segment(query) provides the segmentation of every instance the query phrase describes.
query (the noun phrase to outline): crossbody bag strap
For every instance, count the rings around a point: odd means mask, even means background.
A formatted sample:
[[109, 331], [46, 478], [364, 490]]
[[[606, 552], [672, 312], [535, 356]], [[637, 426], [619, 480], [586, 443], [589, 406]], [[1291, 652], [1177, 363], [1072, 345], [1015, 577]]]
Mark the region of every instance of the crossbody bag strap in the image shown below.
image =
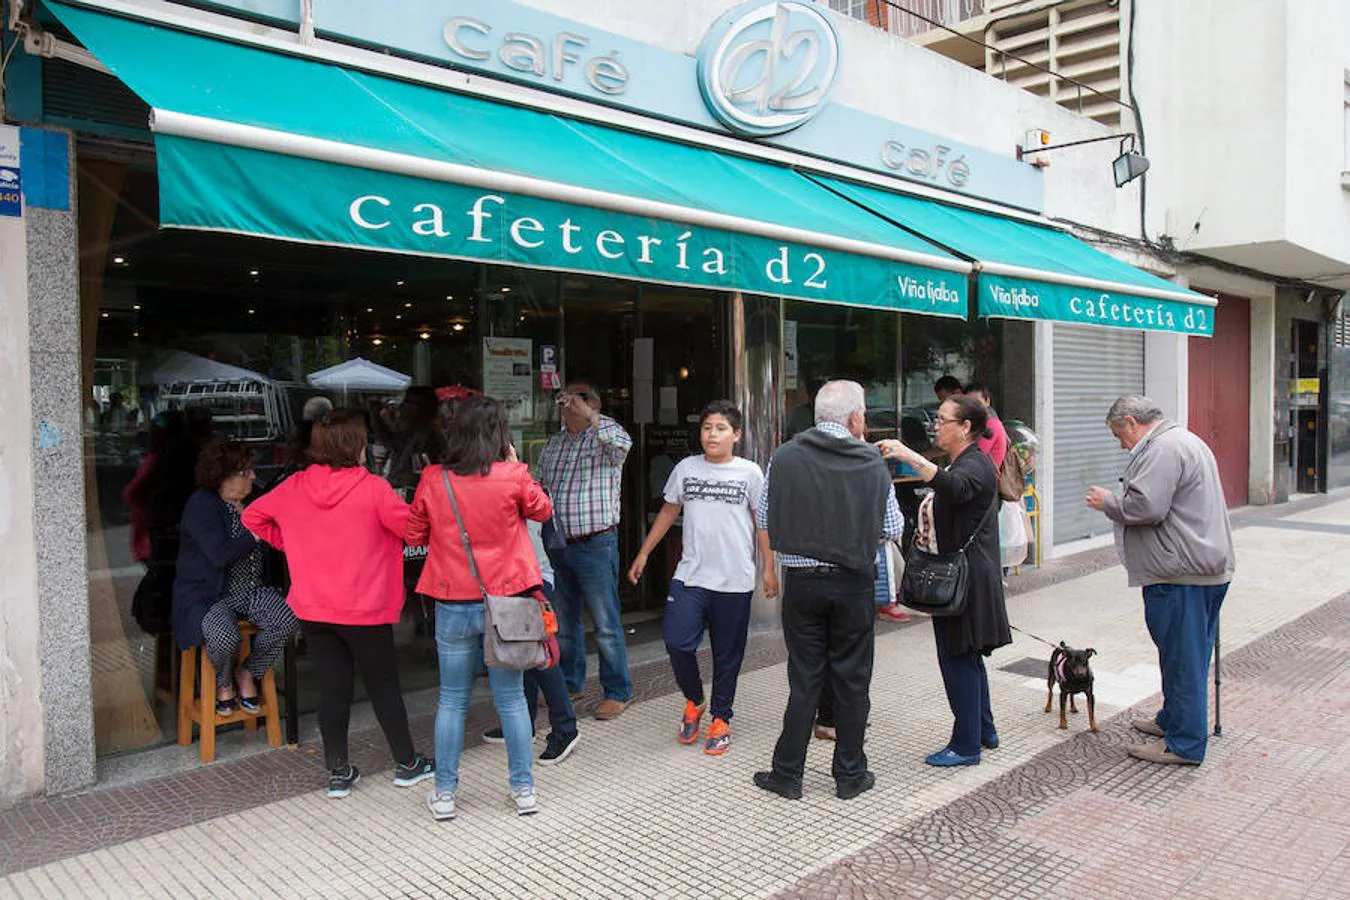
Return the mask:
[[448, 477], [448, 470], [443, 465], [442, 470], [443, 479], [457, 523], [462, 541], [471, 571], [480, 588], [481, 594], [486, 602], [488, 593], [479, 572], [463, 520], [457, 503], [457, 499]]
[[[990, 513], [996, 508], [1000, 506], [1002, 501], [990, 505], [986, 510], [982, 518], [976, 528], [960, 548], [960, 552], [964, 553], [989, 520]], [[995, 496], [997, 501], [997, 489], [996, 487]]]

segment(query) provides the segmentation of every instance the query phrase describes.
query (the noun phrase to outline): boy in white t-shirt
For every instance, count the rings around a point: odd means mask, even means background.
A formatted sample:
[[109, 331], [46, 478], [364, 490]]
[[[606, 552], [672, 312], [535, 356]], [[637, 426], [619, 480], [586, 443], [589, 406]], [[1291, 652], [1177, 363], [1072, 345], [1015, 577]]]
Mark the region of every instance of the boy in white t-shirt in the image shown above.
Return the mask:
[[709, 633], [714, 663], [711, 700], [712, 722], [708, 729], [704, 752], [710, 755], [723, 755], [730, 744], [729, 724], [737, 681], [744, 654], [756, 573], [753, 510], [757, 507], [764, 480], [759, 466], [732, 453], [742, 434], [742, 413], [727, 399], [711, 402], [701, 414], [700, 433], [704, 455], [687, 457], [678, 463], [664, 486], [664, 504], [627, 574], [635, 585], [645, 570], [648, 557], [683, 511], [683, 551], [671, 583], [662, 631], [677, 683], [687, 700], [678, 740], [688, 745], [698, 741], [705, 706], [704, 691], [696, 654], [706, 629]]

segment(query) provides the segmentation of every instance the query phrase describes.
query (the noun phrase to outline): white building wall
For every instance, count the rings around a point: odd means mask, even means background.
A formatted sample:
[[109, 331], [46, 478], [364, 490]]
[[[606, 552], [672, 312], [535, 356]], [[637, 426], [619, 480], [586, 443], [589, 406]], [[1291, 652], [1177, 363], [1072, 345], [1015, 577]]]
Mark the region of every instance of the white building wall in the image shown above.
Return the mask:
[[1340, 275], [1325, 282], [1350, 287], [1350, 192], [1340, 188], [1340, 173], [1344, 166], [1344, 83], [1350, 63], [1350, 4], [1342, 0], [1189, 0], [1183, 3], [1136, 3], [1134, 86], [1140, 104], [1150, 160], [1148, 226], [1150, 236], [1169, 235], [1179, 247], [1273, 274], [1304, 278]]

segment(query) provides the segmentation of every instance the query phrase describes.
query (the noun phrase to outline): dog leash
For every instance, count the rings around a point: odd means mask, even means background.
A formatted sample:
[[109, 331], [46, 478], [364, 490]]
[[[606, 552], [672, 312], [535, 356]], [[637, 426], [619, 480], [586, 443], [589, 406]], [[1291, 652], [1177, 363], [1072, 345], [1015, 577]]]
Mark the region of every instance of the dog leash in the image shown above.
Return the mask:
[[1036, 635], [1021, 629], [1016, 626], [1010, 624], [1010, 629], [1040, 642], [1054, 649], [1060, 646]]

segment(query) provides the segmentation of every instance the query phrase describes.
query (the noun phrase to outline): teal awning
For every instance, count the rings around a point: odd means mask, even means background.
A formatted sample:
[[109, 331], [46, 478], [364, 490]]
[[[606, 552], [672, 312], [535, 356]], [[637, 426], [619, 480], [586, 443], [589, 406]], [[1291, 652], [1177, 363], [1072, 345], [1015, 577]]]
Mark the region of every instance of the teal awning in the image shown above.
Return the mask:
[[969, 263], [893, 226], [791, 169], [537, 111], [51, 2], [50, 8], [81, 42], [153, 108], [162, 225], [608, 275], [642, 280], [966, 317]]
[[1021, 221], [945, 205], [825, 177], [811, 176], [814, 180], [902, 228], [920, 234], [977, 264], [977, 316], [1052, 320], [1113, 327], [1212, 335], [1214, 299], [1182, 288], [1099, 251], [1066, 233]]

